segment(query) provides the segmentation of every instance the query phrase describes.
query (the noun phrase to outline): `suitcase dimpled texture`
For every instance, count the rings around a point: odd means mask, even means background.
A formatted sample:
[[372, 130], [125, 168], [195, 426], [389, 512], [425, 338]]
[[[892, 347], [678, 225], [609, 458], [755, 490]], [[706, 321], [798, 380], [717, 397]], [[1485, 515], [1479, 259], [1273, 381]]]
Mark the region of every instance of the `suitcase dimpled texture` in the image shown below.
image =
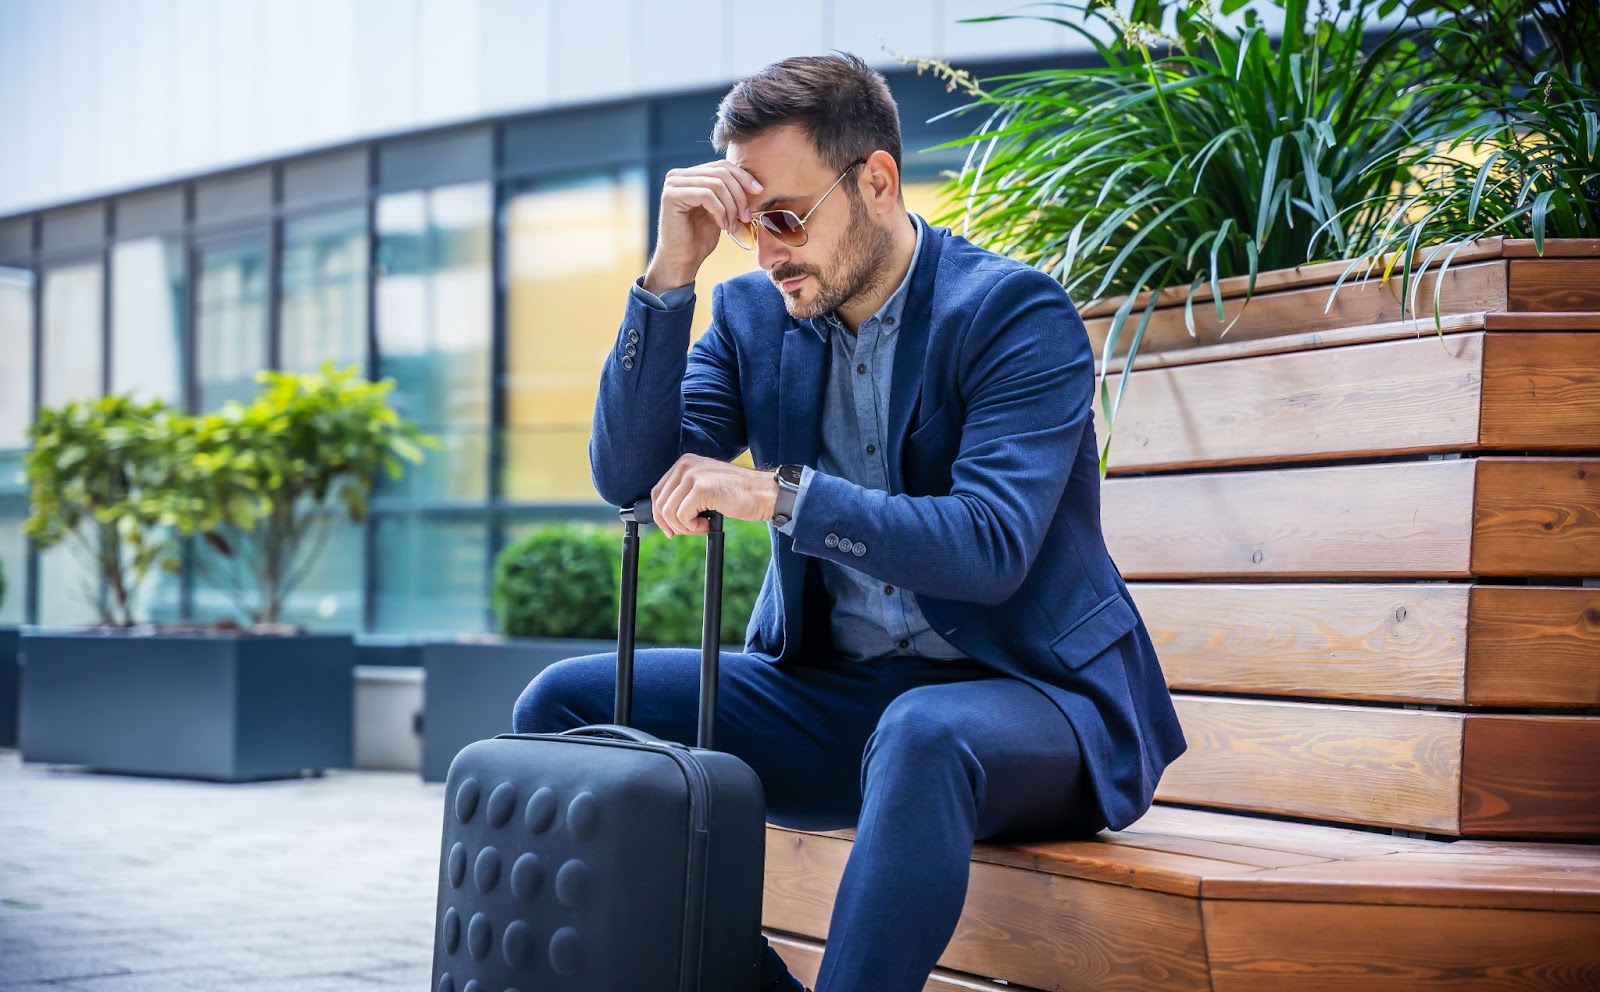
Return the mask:
[[434, 992], [754, 992], [758, 981], [765, 804], [758, 778], [740, 759], [709, 748], [720, 618], [721, 520], [713, 516], [708, 550], [699, 747], [659, 741], [624, 726], [630, 715], [639, 524], [651, 520], [647, 503], [625, 510], [622, 605], [619, 617], [618, 725], [584, 728], [564, 734], [506, 735], [468, 745], [453, 760], [446, 782], [433, 970]]

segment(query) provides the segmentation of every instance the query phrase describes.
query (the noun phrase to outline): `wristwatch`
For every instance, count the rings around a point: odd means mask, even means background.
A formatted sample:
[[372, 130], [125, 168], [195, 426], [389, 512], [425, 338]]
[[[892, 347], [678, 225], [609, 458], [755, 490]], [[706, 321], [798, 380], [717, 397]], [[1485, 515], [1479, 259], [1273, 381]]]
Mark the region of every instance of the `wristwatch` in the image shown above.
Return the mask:
[[774, 475], [779, 488], [771, 523], [780, 528], [788, 524], [793, 516], [795, 503], [798, 496], [804, 467], [797, 465], [783, 465], [776, 470]]

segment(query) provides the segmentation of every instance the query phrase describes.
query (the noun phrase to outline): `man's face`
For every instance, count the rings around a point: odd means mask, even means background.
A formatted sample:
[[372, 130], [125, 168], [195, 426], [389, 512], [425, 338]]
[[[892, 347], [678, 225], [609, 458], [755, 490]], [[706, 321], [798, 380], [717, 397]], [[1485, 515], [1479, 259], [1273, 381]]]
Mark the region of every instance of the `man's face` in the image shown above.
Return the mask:
[[756, 259], [780, 291], [790, 315], [800, 320], [823, 316], [879, 288], [892, 252], [892, 234], [866, 208], [856, 191], [861, 169], [853, 169], [819, 207], [817, 202], [840, 175], [818, 156], [808, 137], [796, 127], [780, 127], [727, 147], [726, 158], [753, 174], [764, 188], [752, 205], [753, 210], [787, 209], [806, 219], [807, 244], [799, 248], [784, 244], [764, 230], [756, 232]]

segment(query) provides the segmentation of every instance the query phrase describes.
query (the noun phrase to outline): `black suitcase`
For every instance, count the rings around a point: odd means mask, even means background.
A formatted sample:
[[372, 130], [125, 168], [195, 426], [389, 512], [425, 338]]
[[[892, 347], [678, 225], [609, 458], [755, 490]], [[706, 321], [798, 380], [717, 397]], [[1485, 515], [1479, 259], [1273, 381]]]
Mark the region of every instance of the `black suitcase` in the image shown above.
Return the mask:
[[698, 748], [662, 742], [630, 728], [640, 524], [652, 521], [647, 501], [625, 510], [615, 725], [588, 727], [562, 734], [504, 735], [464, 747], [451, 764], [446, 783], [433, 969], [434, 992], [755, 992], [758, 980], [765, 830], [763, 792], [754, 771], [734, 756], [711, 750], [719, 645], [723, 537], [721, 516], [710, 515], [703, 628]]

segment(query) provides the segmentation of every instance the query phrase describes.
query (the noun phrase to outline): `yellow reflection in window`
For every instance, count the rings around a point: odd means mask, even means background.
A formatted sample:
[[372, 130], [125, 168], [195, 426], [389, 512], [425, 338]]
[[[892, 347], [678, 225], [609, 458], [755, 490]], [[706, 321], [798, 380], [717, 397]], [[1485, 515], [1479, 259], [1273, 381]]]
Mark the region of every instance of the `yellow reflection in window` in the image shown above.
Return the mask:
[[509, 282], [506, 300], [507, 344], [505, 388], [508, 428], [505, 491], [507, 499], [535, 502], [593, 502], [597, 499], [590, 477], [587, 449], [594, 399], [602, 365], [614, 343], [630, 283], [641, 274], [646, 262], [647, 201], [641, 169], [536, 184], [507, 204], [506, 229]]

